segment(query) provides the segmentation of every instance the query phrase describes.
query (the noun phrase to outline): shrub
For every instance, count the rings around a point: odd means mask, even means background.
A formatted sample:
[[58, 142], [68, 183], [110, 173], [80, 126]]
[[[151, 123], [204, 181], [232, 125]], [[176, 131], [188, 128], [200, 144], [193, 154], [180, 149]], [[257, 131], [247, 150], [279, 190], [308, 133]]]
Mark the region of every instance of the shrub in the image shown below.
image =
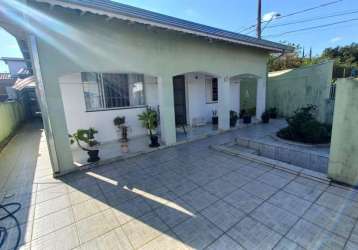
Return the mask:
[[317, 110], [317, 107], [313, 105], [308, 105], [307, 107], [300, 108], [295, 111], [293, 116], [286, 119], [288, 123], [288, 127], [282, 129], [276, 134], [280, 137], [284, 139], [290, 140], [307, 143], [326, 143], [330, 142], [331, 132], [331, 127], [316, 120], [314, 115]]

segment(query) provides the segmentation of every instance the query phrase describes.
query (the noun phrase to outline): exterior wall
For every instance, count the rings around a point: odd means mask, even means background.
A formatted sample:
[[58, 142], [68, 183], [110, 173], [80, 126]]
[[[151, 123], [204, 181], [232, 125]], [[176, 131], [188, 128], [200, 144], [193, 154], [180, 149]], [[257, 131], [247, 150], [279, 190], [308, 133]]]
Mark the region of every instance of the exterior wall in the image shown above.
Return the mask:
[[0, 148], [9, 136], [13, 135], [12, 134], [23, 120], [24, 120], [25, 116], [25, 110], [23, 104], [22, 104], [18, 102], [0, 102], [0, 119], [1, 123], [0, 130]]
[[329, 61], [323, 63], [296, 69], [272, 72], [269, 75], [267, 87], [267, 108], [276, 107], [280, 115], [287, 117], [293, 115], [293, 113], [297, 108], [311, 104], [318, 106], [318, 112], [317, 119], [326, 123], [332, 123], [333, 112], [326, 112], [332, 109], [328, 102], [330, 86], [332, 79], [333, 61]]
[[358, 134], [357, 126], [358, 122], [358, 79], [349, 79], [339, 79], [337, 82], [336, 96], [331, 143], [329, 166], [328, 172], [329, 177], [337, 181], [356, 186], [358, 183]]
[[[113, 124], [113, 119], [118, 116], [125, 116], [126, 122], [130, 128], [128, 135], [129, 138], [146, 134], [147, 132], [142, 126], [138, 119], [138, 114], [139, 114], [146, 110], [146, 106], [135, 108], [125, 108], [97, 111], [93, 111], [87, 112], [85, 102], [81, 80], [81, 73], [77, 73], [62, 77], [59, 80], [66, 120], [67, 129], [70, 134], [81, 128], [85, 129], [93, 126], [99, 132], [95, 137], [101, 142], [105, 142], [117, 140], [119, 136], [117, 129]], [[153, 107], [157, 107], [158, 103], [156, 78], [145, 76], [144, 83], [146, 104]]]
[[235, 75], [248, 73], [262, 77], [266, 77], [268, 52], [264, 50], [215, 41], [162, 29], [152, 28], [147, 26], [114, 19], [106, 21], [106, 17], [87, 13], [81, 16], [74, 10], [65, 9], [57, 6], [50, 10], [49, 5], [31, 2], [29, 3], [49, 17], [47, 22], [32, 22], [30, 16], [31, 30], [36, 36], [39, 64], [41, 69], [44, 88], [41, 92], [45, 93], [49, 119], [51, 124], [59, 166], [67, 171], [74, 169], [68, 138], [68, 131], [59, 82], [60, 77], [79, 72], [137, 72], [158, 77], [158, 101], [160, 106], [161, 122], [161, 133], [167, 144], [175, 143], [175, 125], [172, 77], [189, 72], [208, 72], [219, 77], [219, 83]]
[[[218, 102], [207, 102], [207, 92], [205, 80], [208, 75], [201, 73], [189, 73], [185, 74], [186, 88], [187, 114], [187, 120], [189, 125], [195, 126], [193, 120], [198, 119], [203, 119], [206, 123], [210, 123], [211, 121], [213, 111], [218, 111]], [[231, 103], [231, 109], [238, 112], [240, 108], [240, 91], [238, 83], [231, 82], [230, 87], [231, 97], [230, 95]]]
[[11, 88], [14, 84], [16, 80], [17, 79], [12, 78], [10, 79], [1, 79], [0, 82], [0, 102], [8, 100], [9, 96], [8, 95], [8, 88]]

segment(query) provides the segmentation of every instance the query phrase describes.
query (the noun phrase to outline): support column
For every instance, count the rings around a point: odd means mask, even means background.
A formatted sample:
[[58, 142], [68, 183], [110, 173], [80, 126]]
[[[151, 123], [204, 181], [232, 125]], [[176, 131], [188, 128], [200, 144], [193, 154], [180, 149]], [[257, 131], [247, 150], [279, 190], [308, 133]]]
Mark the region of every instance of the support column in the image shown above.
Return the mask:
[[264, 78], [259, 78], [257, 81], [257, 90], [256, 109], [256, 118], [261, 121], [261, 117], [262, 113], [266, 110], [266, 77], [262, 77]]
[[161, 140], [167, 145], [176, 144], [176, 133], [175, 120], [174, 103], [173, 80], [171, 76], [163, 76], [158, 79], [158, 95], [160, 111], [160, 118]]
[[230, 116], [231, 98], [230, 85], [230, 81], [228, 77], [222, 77], [218, 78], [218, 105], [219, 129], [222, 130], [228, 130], [230, 127]]
[[51, 65], [47, 64], [41, 64], [41, 56], [38, 50], [36, 38], [33, 36], [29, 36], [28, 40], [32, 58], [32, 62], [37, 81], [37, 88], [41, 110], [48, 146], [53, 172], [56, 175], [61, 175], [72, 171], [76, 169], [73, 163], [72, 153], [70, 147], [63, 104], [57, 76], [51, 69]]

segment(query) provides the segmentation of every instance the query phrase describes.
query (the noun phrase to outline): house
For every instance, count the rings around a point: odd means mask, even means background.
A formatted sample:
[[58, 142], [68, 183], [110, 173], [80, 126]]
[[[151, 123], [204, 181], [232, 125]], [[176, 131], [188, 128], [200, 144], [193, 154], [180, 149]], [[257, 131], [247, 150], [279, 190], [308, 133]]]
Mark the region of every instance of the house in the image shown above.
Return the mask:
[[8, 67], [10, 75], [14, 78], [22, 78], [30, 74], [25, 61], [23, 58], [4, 57], [0, 58]]
[[9, 73], [1, 73], [0, 80], [0, 101], [4, 101], [17, 99], [17, 95], [16, 91], [13, 87], [18, 79], [23, 78], [29, 76], [30, 72], [27, 67], [27, 65], [24, 59], [20, 58], [6, 57], [2, 57], [0, 60], [2, 60], [8, 67], [8, 69]]
[[212, 111], [217, 111], [220, 131], [229, 129], [229, 110], [240, 111], [240, 81], [250, 79], [256, 86], [256, 116], [258, 120], [265, 108], [267, 68], [266, 64], [270, 52], [281, 53], [293, 50], [289, 46], [195, 23], [110, 1], [64, 0], [30, 0], [1, 3], [0, 18], [0, 25], [16, 37], [25, 57], [31, 57], [33, 71], [37, 78], [38, 88], [41, 100], [41, 106], [54, 172], [62, 174], [75, 169], [67, 134], [79, 128], [95, 127], [99, 131], [98, 139], [103, 142], [116, 140], [118, 136], [112, 120], [117, 116], [125, 116], [130, 129], [130, 136], [135, 137], [147, 134], [136, 117], [149, 106], [159, 110], [161, 139], [166, 145], [176, 144], [176, 125], [184, 124], [195, 126], [211, 121]]
[[[12, 77], [10, 73], [0, 73], [0, 102], [7, 101], [9, 98], [9, 89], [11, 89], [14, 84], [16, 80], [16, 78]], [[11, 95], [10, 98], [11, 100]]]

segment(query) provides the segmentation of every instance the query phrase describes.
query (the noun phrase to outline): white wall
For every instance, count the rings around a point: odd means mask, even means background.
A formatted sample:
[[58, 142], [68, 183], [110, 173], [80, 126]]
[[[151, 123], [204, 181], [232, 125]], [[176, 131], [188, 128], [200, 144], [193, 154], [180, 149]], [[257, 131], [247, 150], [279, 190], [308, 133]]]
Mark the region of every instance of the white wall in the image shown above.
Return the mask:
[[[98, 131], [96, 138], [101, 142], [112, 141], [118, 139], [118, 133], [115, 126], [113, 124], [113, 119], [117, 116], [126, 116], [126, 123], [130, 126], [129, 137], [134, 137], [146, 134], [146, 130], [142, 128], [137, 116], [146, 109], [145, 107], [137, 108], [131, 108], [111, 110], [86, 112], [85, 100], [81, 83], [81, 77], [80, 72], [76, 74], [68, 75], [60, 78], [59, 80], [65, 113], [67, 127], [70, 134], [81, 128], [95, 127]], [[145, 76], [145, 96], [147, 105], [155, 107], [158, 105], [156, 78], [147, 76]]]
[[[205, 80], [207, 76], [202, 73], [185, 73], [186, 89], [187, 111], [187, 121], [189, 125], [193, 125], [193, 118], [203, 118], [206, 122], [211, 123], [212, 111], [218, 109], [218, 103], [207, 103]], [[239, 112], [240, 108], [240, 90], [238, 82], [231, 82], [231, 96], [231, 100], [232, 110]]]

